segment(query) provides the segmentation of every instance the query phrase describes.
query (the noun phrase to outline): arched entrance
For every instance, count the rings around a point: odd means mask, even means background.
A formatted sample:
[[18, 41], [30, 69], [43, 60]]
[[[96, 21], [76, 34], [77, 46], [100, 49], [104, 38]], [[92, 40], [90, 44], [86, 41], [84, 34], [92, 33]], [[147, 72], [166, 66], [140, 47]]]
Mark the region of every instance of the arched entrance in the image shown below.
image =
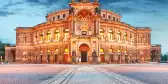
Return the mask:
[[87, 61], [88, 57], [87, 58], [88, 53], [89, 49], [90, 49], [88, 45], [86, 44], [82, 44], [79, 46], [79, 50], [81, 53], [81, 62], [87, 62], [88, 60]]

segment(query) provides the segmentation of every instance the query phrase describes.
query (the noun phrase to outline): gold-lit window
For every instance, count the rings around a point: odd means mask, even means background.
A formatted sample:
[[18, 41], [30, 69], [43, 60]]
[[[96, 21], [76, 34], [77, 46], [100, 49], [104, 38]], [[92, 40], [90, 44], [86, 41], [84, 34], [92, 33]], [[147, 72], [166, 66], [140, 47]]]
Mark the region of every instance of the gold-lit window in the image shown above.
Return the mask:
[[124, 41], [127, 41], [127, 33], [125, 31], [124, 36]]
[[55, 30], [55, 34], [54, 32], [55, 36], [55, 40], [59, 41], [60, 39], [60, 31], [59, 30]]
[[43, 41], [44, 37], [43, 38], [44, 34], [42, 32], [40, 36], [40, 41]]
[[64, 53], [69, 53], [69, 49], [67, 48], [65, 48]]
[[102, 29], [100, 29], [100, 35], [103, 40], [104, 37], [104, 30]]
[[51, 31], [48, 31], [47, 34], [47, 41], [50, 41], [51, 39]]
[[118, 31], [117, 36], [117, 40], [120, 41], [121, 41], [121, 33], [122, 32]]
[[68, 38], [69, 30], [70, 29], [65, 29], [64, 32], [64, 39], [67, 39]]
[[102, 48], [100, 48], [100, 53], [104, 53], [104, 49]]
[[109, 30], [109, 35], [108, 33], [109, 40], [113, 40], [113, 31], [111, 30]]

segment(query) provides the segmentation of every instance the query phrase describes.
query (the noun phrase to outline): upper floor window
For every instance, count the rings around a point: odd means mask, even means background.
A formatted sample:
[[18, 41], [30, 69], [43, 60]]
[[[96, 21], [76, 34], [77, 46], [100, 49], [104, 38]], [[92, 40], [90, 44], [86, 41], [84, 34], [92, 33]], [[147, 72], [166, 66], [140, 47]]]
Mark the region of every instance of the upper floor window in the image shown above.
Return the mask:
[[130, 39], [132, 43], [133, 42], [133, 38], [131, 33], [130, 35]]
[[113, 31], [111, 30], [109, 30], [109, 35], [108, 33], [109, 40], [113, 40]]
[[43, 41], [44, 39], [43, 35], [44, 37], [44, 33], [41, 33], [40, 37], [40, 41]]
[[127, 41], [127, 33], [125, 31], [124, 36], [124, 41]]
[[59, 16], [58, 14], [57, 19], [60, 19], [60, 15]]
[[63, 14], [63, 18], [67, 17], [66, 16], [66, 14]]
[[55, 34], [54, 32], [55, 36], [55, 40], [59, 41], [60, 39], [60, 31], [59, 30], [55, 30]]
[[23, 42], [25, 43], [27, 39], [27, 37], [23, 37]]
[[55, 17], [53, 17], [53, 20], [55, 20]]
[[69, 29], [65, 29], [64, 32], [64, 39], [67, 40], [69, 32]]
[[115, 19], [117, 18], [113, 17], [113, 20], [116, 21]]
[[105, 16], [107, 15], [103, 14], [103, 18], [107, 17]]
[[82, 35], [87, 35], [87, 31], [82, 31]]
[[47, 34], [47, 41], [50, 41], [51, 39], [51, 31], [48, 31]]
[[111, 16], [109, 14], [108, 19], [111, 19]]
[[121, 41], [121, 33], [122, 32], [118, 31], [117, 36], [117, 40], [120, 41]]
[[118, 18], [116, 18], [116, 21], [118, 21]]
[[102, 40], [104, 37], [104, 30], [102, 29], [100, 29], [100, 34]]

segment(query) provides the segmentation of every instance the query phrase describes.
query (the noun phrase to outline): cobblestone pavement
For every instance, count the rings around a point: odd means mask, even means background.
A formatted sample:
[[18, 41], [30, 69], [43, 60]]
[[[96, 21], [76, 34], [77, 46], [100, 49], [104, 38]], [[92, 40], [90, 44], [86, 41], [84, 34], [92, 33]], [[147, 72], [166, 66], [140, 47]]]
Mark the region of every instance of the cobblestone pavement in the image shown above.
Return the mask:
[[100, 65], [54, 65], [56, 64], [50, 65], [45, 64], [43, 65], [0, 65], [0, 84], [146, 84], [144, 83], [153, 84], [168, 84], [168, 65], [166, 64], [117, 64], [112, 64], [106, 65], [108, 64]]
[[138, 80], [140, 80], [149, 84], [168, 84], [168, 64], [129, 64], [131, 65], [127, 64], [129, 65], [117, 65], [119, 66], [115, 65], [117, 66], [111, 65], [105, 65], [100, 67], [102, 67], [110, 72], [114, 72], [121, 75], [131, 78]]
[[141, 82], [137, 80], [131, 79], [127, 77], [122, 76], [111, 72], [107, 72], [107, 70], [100, 68], [92, 66], [88, 66], [84, 65], [85, 66], [79, 66], [72, 69], [66, 70], [62, 72], [58, 75], [53, 78], [50, 79], [43, 82], [42, 84], [146, 84], [143, 82]]
[[54, 76], [59, 73], [63, 70], [67, 69], [71, 67], [73, 67], [73, 66], [57, 65], [0, 65], [0, 84], [39, 84], [45, 80], [52, 78]]

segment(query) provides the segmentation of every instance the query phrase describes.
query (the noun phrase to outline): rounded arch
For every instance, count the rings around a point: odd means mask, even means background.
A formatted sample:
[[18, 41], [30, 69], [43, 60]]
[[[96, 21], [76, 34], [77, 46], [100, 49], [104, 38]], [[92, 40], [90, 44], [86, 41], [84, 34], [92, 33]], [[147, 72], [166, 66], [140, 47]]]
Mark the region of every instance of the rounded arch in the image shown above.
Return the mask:
[[79, 51], [89, 51], [90, 49], [90, 47], [86, 44], [81, 44], [79, 47]]
[[57, 34], [61, 32], [59, 31], [61, 30], [57, 29], [55, 30], [55, 34]]
[[100, 53], [104, 53], [104, 49], [102, 48], [100, 48]]
[[109, 33], [112, 34], [113, 34], [113, 32], [110, 28]]
[[65, 29], [64, 32], [65, 33], [69, 33], [69, 29]]
[[69, 53], [69, 49], [67, 48], [65, 48], [64, 51], [64, 53]]
[[104, 33], [104, 31], [101, 27], [100, 32], [100, 33]]

